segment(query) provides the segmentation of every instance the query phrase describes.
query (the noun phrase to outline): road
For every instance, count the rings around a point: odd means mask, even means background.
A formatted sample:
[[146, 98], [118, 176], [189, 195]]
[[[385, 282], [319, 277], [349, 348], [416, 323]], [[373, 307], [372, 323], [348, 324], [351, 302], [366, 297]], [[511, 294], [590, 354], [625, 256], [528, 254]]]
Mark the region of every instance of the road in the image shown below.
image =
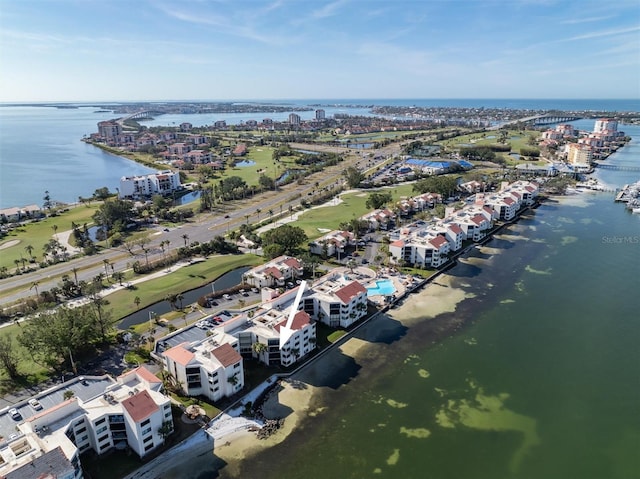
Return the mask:
[[[291, 148], [298, 149], [328, 151], [345, 154], [345, 161], [341, 163], [309, 176], [302, 184], [294, 183], [286, 185], [275, 191], [265, 192], [243, 202], [232, 202], [221, 205], [221, 212], [198, 214], [194, 220], [167, 231], [158, 226], [151, 226], [148, 261], [160, 260], [163, 254], [160, 245], [160, 241], [169, 241], [169, 249], [185, 245], [184, 234], [188, 235], [188, 242], [209, 242], [214, 236], [224, 235], [248, 220], [255, 221], [265, 218], [270, 208], [276, 214], [288, 212], [289, 207], [297, 208], [302, 198], [317, 190], [316, 182], [321, 188], [342, 184], [342, 172], [351, 165], [362, 170], [366, 167], [373, 169], [400, 151], [402, 143], [394, 143], [376, 150], [364, 150], [368, 152], [374, 152], [378, 160], [361, 158], [363, 151], [323, 145], [292, 143]], [[60, 276], [66, 274], [73, 276], [72, 270], [76, 267], [78, 280], [90, 281], [100, 273], [105, 273], [105, 259], [114, 267], [108, 266], [109, 272], [129, 270], [134, 261], [146, 261], [143, 254], [132, 256], [123, 247], [106, 249], [94, 256], [85, 256], [29, 273], [0, 280], [0, 291], [7, 292], [0, 297], [0, 306], [5, 306], [35, 295], [33, 284], [37, 281], [39, 291], [49, 290], [60, 283]], [[260, 217], [256, 216], [256, 208], [261, 208]]]

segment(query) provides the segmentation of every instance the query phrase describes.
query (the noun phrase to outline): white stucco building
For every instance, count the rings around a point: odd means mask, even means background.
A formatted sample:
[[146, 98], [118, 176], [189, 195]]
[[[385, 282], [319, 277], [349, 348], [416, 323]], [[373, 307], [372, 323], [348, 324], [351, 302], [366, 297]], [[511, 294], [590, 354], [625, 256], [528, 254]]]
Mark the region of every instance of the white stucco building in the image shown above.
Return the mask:
[[83, 477], [79, 458], [81, 453], [91, 450], [100, 455], [114, 448], [128, 447], [142, 458], [165, 442], [166, 436], [173, 431], [173, 423], [170, 399], [161, 392], [163, 382], [143, 367], [139, 367], [114, 379], [109, 376], [91, 376], [75, 378], [37, 395], [31, 403], [25, 400], [15, 405], [19, 416], [11, 417], [6, 409], [0, 412], [0, 477], [14, 478], [39, 476], [23, 476], [21, 471], [34, 471], [46, 464], [56, 468], [56, 477], [79, 479]]
[[128, 198], [137, 199], [151, 196], [156, 194], [167, 195], [182, 188], [180, 180], [179, 172], [168, 170], [164, 170], [153, 174], [129, 177], [120, 177], [119, 197], [122, 199]]

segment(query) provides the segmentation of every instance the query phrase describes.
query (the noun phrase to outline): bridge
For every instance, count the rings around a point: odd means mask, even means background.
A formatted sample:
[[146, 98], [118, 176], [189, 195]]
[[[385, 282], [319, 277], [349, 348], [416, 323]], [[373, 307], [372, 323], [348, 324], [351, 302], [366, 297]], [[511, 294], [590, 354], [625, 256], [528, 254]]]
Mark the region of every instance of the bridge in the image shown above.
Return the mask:
[[640, 166], [627, 166], [611, 165], [607, 164], [605, 165], [597, 163], [595, 163], [595, 166], [602, 169], [611, 170], [621, 171], [640, 172]]
[[491, 130], [495, 130], [512, 125], [525, 123], [537, 126], [549, 125], [559, 123], [564, 123], [581, 119], [581, 117], [555, 114], [542, 114], [540, 115], [535, 115], [503, 122], [490, 128]]
[[120, 119], [121, 122], [124, 122], [128, 120], [139, 120], [152, 119], [153, 117], [153, 112], [149, 110], [144, 110], [129, 115]]

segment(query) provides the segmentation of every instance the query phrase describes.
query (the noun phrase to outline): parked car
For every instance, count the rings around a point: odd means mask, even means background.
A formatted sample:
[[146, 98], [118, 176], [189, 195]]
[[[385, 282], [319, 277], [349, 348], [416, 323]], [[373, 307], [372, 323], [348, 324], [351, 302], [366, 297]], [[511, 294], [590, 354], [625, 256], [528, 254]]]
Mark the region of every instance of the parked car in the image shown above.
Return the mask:
[[33, 398], [28, 401], [28, 403], [29, 405], [36, 410], [40, 410], [43, 408], [41, 404], [37, 399]]
[[21, 414], [19, 412], [16, 408], [10, 408], [8, 412], [10, 416], [13, 420], [18, 420], [22, 418]]
[[255, 287], [254, 287], [250, 289], [252, 290], [251, 291], [254, 293], [259, 293], [259, 289]]
[[226, 300], [230, 300], [231, 298], [232, 297], [228, 294], [224, 294], [223, 297]]

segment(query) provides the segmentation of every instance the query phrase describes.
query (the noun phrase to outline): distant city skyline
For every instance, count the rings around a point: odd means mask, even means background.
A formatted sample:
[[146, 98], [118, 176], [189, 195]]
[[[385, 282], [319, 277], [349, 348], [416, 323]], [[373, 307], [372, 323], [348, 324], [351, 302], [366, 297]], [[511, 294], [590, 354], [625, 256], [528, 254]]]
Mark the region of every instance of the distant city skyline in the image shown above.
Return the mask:
[[19, 102], [198, 100], [380, 98], [572, 98], [627, 99], [640, 98], [640, 8], [636, 0], [567, 2], [560, 0], [475, 0], [406, 1], [350, 0], [324, 1], [273, 0], [164, 1], [156, 0], [98, 2], [65, 0], [0, 0], [0, 102]]

